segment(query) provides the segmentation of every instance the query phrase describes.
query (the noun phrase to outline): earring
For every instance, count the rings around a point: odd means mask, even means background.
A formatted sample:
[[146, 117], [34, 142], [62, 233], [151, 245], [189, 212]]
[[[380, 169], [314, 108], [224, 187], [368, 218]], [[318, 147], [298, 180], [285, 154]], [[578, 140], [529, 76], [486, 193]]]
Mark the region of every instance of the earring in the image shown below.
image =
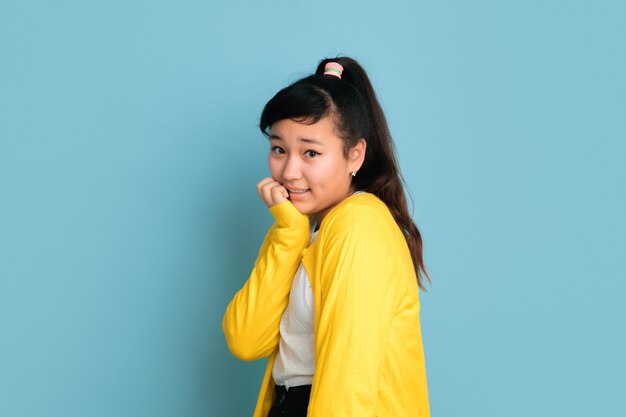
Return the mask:
[[354, 171], [352, 171], [351, 174], [354, 178], [355, 177], [357, 172], [356, 170]]

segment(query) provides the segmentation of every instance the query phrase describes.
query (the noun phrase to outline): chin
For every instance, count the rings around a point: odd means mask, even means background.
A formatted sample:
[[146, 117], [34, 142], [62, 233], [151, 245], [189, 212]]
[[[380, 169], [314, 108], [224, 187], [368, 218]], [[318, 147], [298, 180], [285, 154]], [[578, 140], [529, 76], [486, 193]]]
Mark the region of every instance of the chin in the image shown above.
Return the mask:
[[292, 203], [300, 213], [304, 214], [308, 214], [307, 215], [311, 213], [311, 209], [309, 205], [301, 203], [302, 202], [296, 201], [292, 201]]

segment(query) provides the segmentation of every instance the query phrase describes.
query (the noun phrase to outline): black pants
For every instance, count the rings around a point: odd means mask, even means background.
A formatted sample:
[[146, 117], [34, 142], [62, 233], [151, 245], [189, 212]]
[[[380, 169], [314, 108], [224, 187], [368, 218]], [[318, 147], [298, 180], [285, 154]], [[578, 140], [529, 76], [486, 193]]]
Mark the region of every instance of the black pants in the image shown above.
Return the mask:
[[307, 385], [291, 387], [287, 391], [284, 386], [279, 386], [277, 385], [275, 389], [275, 398], [272, 407], [267, 417], [306, 417], [309, 400], [311, 385]]

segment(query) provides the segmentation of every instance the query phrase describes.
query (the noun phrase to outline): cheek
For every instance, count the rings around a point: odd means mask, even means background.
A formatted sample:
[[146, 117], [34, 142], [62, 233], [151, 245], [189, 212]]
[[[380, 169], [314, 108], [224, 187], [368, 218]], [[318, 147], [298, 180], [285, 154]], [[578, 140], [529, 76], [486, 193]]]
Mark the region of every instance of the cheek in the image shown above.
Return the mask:
[[280, 174], [282, 170], [282, 167], [280, 162], [270, 156], [268, 158], [268, 166], [271, 176], [275, 179], [279, 179]]
[[337, 158], [327, 160], [322, 164], [318, 164], [315, 168], [308, 171], [308, 178], [324, 188], [333, 189], [337, 187], [342, 182], [343, 174], [342, 167], [343, 161]]

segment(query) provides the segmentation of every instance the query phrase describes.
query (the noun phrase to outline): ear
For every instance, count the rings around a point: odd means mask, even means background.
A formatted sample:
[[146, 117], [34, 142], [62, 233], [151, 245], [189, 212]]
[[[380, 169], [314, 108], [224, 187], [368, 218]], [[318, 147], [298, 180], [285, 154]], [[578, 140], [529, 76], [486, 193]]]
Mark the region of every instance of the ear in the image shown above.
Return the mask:
[[365, 156], [366, 150], [366, 140], [362, 138], [358, 140], [356, 145], [349, 150], [348, 159], [348, 167], [350, 172], [357, 171], [360, 169], [363, 164]]

